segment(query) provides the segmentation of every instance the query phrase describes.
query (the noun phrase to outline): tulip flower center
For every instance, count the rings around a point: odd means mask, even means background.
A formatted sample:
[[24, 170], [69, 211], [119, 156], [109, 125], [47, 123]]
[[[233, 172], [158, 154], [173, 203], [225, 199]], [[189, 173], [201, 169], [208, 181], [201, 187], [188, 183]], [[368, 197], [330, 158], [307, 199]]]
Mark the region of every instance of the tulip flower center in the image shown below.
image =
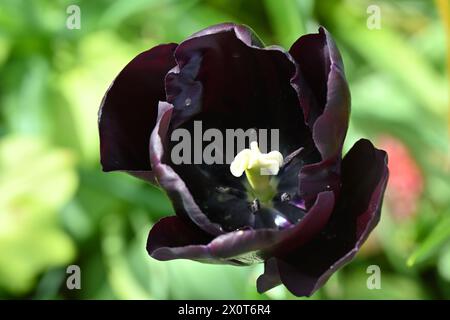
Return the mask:
[[277, 151], [272, 151], [266, 154], [262, 153], [261, 152], [256, 141], [252, 141], [250, 144], [250, 149], [244, 149], [238, 153], [230, 165], [230, 170], [234, 177], [241, 177], [244, 171], [251, 189], [250, 193], [262, 203], [270, 204], [270, 202], [276, 193], [276, 181], [270, 177], [277, 174], [283, 162], [283, 157], [281, 153]]

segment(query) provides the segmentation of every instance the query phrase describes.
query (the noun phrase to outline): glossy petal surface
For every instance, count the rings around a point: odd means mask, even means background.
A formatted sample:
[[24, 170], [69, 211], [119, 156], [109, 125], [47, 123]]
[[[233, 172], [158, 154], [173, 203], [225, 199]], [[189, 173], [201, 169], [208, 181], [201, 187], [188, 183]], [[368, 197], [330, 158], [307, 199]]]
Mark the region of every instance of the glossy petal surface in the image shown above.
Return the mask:
[[120, 73], [111, 85], [104, 97], [99, 112], [99, 125], [100, 139], [101, 161], [104, 171], [113, 171], [118, 170], [129, 171], [135, 175], [147, 180], [152, 180], [149, 152], [149, 144], [150, 134], [156, 121], [158, 101], [165, 98], [164, 81], [165, 74], [176, 64], [172, 54], [176, 47], [175, 43], [155, 47], [136, 56]]
[[335, 271], [353, 258], [379, 220], [383, 196], [388, 177], [387, 160], [386, 153], [377, 149], [367, 140], [359, 140], [345, 157], [342, 164], [342, 191], [335, 209], [328, 223], [319, 236], [307, 244], [277, 257], [277, 269], [282, 283], [294, 294], [300, 296], [309, 296], [322, 286]]

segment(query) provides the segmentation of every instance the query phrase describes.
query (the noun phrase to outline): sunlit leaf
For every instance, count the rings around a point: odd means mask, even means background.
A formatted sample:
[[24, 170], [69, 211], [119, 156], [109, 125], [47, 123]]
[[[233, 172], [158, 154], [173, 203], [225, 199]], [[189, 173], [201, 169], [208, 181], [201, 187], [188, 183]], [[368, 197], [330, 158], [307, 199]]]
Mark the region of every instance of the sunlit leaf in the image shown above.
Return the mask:
[[411, 267], [424, 261], [431, 257], [439, 248], [441, 248], [446, 241], [450, 240], [450, 216], [447, 215], [443, 217], [441, 221], [437, 223], [435, 227], [428, 236], [415, 250], [408, 259], [407, 264]]
[[75, 254], [75, 248], [72, 241], [60, 227], [57, 214], [59, 209], [73, 196], [77, 183], [77, 178], [74, 171], [74, 160], [66, 151], [51, 149], [43, 142], [35, 138], [14, 136], [0, 139], [0, 286], [17, 294], [23, 293], [30, 289], [39, 273], [49, 268], [66, 264], [72, 260]]

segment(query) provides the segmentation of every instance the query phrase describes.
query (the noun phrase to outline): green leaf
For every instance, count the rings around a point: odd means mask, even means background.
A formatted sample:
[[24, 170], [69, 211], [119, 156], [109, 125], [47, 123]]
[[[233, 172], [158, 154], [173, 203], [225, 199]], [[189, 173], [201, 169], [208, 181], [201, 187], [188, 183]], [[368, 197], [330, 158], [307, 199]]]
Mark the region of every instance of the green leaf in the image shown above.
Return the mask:
[[[408, 89], [411, 95], [415, 97], [422, 105], [425, 111], [441, 117], [445, 115], [447, 111], [448, 99], [446, 96], [446, 84], [445, 80], [428, 62], [405, 38], [388, 26], [384, 25], [380, 30], [369, 30], [366, 26], [365, 16], [359, 17], [355, 14], [351, 8], [343, 6], [335, 6], [335, 10], [330, 9], [334, 19], [339, 20], [335, 32], [339, 34], [339, 38], [346, 43], [361, 56], [378, 72], [388, 74], [394, 78], [400, 85]], [[340, 19], [340, 17], [345, 17], [345, 19]]]
[[[306, 33], [305, 16], [305, 12], [302, 11], [302, 6], [300, 2], [289, 0], [265, 0], [265, 5], [270, 21], [278, 40], [283, 47], [288, 48], [297, 40], [299, 36]], [[310, 2], [308, 0], [304, 3]]]
[[407, 261], [407, 265], [410, 267], [425, 261], [431, 257], [444, 245], [447, 240], [450, 240], [450, 216], [446, 215], [448, 216], [444, 216], [440, 222], [434, 228], [429, 235], [415, 250], [410, 256]]
[[437, 266], [440, 276], [449, 282], [450, 282], [450, 245], [447, 245], [444, 249], [438, 260]]
[[343, 286], [345, 293], [343, 297], [345, 299], [356, 299], [379, 300], [418, 299], [423, 299], [427, 298], [426, 294], [422, 288], [421, 283], [403, 275], [389, 273], [384, 271], [384, 268], [381, 267], [381, 289], [368, 289], [367, 284], [367, 280], [370, 274], [365, 273], [365, 268], [359, 271], [355, 270], [344, 279]]
[[62, 229], [58, 220], [58, 211], [73, 195], [77, 186], [77, 179], [74, 168], [74, 162], [70, 154], [66, 151], [51, 148], [37, 138], [18, 136], [10, 136], [0, 141], [0, 286], [15, 294], [23, 294], [31, 288], [38, 274], [51, 267], [67, 265], [75, 256], [75, 248], [72, 241]]
[[204, 264], [197, 262], [186, 260], [173, 260], [175, 261], [157, 262], [159, 264], [163, 264], [169, 269], [171, 297], [175, 299], [244, 299], [246, 296], [246, 288], [252, 286], [256, 290], [255, 282], [251, 281], [250, 273], [252, 267], [238, 267], [226, 265]]

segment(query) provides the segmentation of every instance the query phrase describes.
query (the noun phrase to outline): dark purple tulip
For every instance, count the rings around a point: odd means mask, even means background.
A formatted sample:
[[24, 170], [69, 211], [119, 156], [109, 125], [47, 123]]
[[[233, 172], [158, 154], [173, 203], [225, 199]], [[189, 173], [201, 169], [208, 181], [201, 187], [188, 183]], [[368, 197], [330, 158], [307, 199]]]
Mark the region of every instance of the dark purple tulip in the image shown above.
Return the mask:
[[[377, 149], [367, 140], [359, 140], [342, 159], [342, 147], [348, 126], [350, 107], [350, 95], [340, 54], [329, 33], [322, 27], [318, 33], [300, 37], [288, 52], [276, 46], [266, 47], [248, 27], [234, 24], [221, 24], [200, 31], [179, 44], [163, 44], [142, 53], [132, 60], [116, 78], [104, 97], [99, 114], [101, 161], [104, 171], [124, 171], [156, 184], [166, 191], [172, 202], [177, 215], [161, 219], [150, 231], [147, 244], [148, 253], [157, 260], [189, 259], [207, 263], [222, 263], [240, 265], [265, 262], [265, 272], [257, 279], [258, 292], [264, 292], [282, 283], [296, 296], [309, 296], [322, 286], [333, 272], [352, 259], [379, 220], [383, 196], [388, 177], [386, 152]], [[268, 205], [256, 206], [246, 193], [245, 180], [232, 175], [228, 164], [174, 164], [169, 155], [173, 145], [169, 138], [175, 128], [184, 128], [191, 132], [194, 120], [201, 120], [205, 128], [280, 129], [279, 149], [285, 159], [278, 173], [276, 192]]]

